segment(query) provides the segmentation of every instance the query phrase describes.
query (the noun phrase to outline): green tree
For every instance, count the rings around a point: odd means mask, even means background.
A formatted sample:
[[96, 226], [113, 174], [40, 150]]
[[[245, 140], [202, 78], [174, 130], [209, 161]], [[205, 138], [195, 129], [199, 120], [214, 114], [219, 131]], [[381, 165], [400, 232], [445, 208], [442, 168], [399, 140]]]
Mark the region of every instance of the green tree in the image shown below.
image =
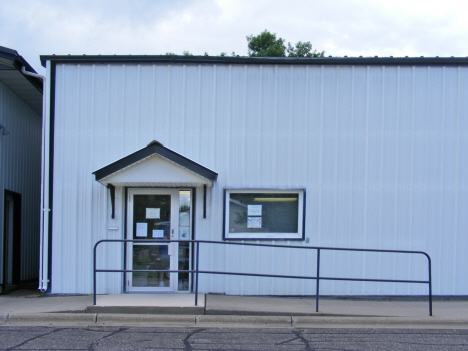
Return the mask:
[[324, 57], [324, 51], [318, 52], [315, 48], [313, 52], [312, 49], [312, 44], [309, 42], [303, 42], [299, 41], [294, 48], [290, 43], [288, 43], [288, 47], [287, 49], [289, 58], [290, 57]]
[[266, 57], [264, 56], [279, 57], [286, 56], [286, 51], [289, 57], [324, 57], [324, 51], [320, 52], [316, 50], [312, 51], [312, 44], [309, 42], [303, 42], [299, 41], [294, 47], [288, 41], [288, 45], [286, 48], [284, 39], [276, 37], [276, 33], [270, 33], [266, 28], [263, 32], [256, 36], [251, 35], [246, 37], [248, 44], [248, 55], [256, 57]]
[[270, 33], [266, 28], [263, 32], [256, 36], [251, 35], [246, 37], [248, 44], [248, 55], [257, 57], [274, 56], [276, 57], [285, 55], [286, 47], [284, 44], [284, 39], [280, 38], [276, 39], [276, 33]]

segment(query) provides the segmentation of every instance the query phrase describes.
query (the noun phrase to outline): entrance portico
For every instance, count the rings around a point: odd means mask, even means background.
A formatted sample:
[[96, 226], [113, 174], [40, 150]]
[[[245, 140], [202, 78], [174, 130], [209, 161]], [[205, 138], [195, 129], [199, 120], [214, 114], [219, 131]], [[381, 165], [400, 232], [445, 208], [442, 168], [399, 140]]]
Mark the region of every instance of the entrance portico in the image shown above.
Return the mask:
[[[166, 148], [157, 141], [153, 141], [145, 148], [93, 172], [97, 181], [109, 188], [112, 212], [111, 217], [115, 217], [115, 189], [120, 188], [124, 193], [125, 205], [123, 206], [125, 213], [123, 217], [124, 238], [134, 240], [145, 240], [145, 242], [135, 242], [127, 244], [123, 258], [123, 267], [128, 270], [190, 270], [192, 263], [192, 246], [185, 242], [168, 243], [167, 240], [189, 240], [195, 238], [195, 210], [206, 212], [206, 189], [212, 186], [217, 177], [216, 173]], [[191, 292], [191, 278], [188, 273], [135, 272], [125, 274], [123, 292]], [[202, 190], [204, 194], [203, 209], [195, 209], [194, 197], [197, 189]]]

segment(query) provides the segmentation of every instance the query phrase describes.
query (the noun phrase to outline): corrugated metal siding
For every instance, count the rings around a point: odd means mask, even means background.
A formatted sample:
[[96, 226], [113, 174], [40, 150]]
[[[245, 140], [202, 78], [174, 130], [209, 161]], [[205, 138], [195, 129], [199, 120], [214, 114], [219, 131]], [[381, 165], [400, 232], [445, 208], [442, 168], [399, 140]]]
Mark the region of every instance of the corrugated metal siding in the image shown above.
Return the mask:
[[[218, 180], [209, 192], [207, 220], [197, 211], [196, 234], [199, 239], [222, 240], [223, 188], [306, 188], [306, 237], [310, 241], [290, 244], [345, 247], [419, 250], [427, 251], [433, 259], [434, 294], [466, 295], [468, 290], [467, 223], [467, 196], [468, 68], [447, 67], [280, 66], [264, 65], [58, 65], [57, 69], [55, 134], [52, 291], [59, 293], [88, 293], [92, 291], [92, 246], [97, 240], [108, 237], [123, 237], [124, 206], [119, 202], [115, 222], [120, 230], [107, 232], [109, 217], [107, 189], [93, 180], [92, 172], [143, 147], [151, 140], [158, 140], [167, 147], [219, 173]], [[291, 252], [283, 249], [270, 250], [226, 247], [206, 248], [201, 253], [203, 268], [303, 274], [315, 274], [315, 255]], [[369, 254], [323, 253], [322, 274], [372, 278], [427, 279], [424, 259]], [[202, 291], [235, 294], [315, 294], [313, 282], [214, 276], [202, 276]], [[323, 282], [322, 294], [400, 294], [426, 294], [426, 286], [369, 283]], [[121, 281], [110, 277], [98, 287], [103, 292], [121, 292]], [[101, 261], [118, 266], [122, 256], [117, 255]], [[198, 189], [198, 209], [202, 208], [202, 191]]]
[[4, 199], [4, 190], [9, 190], [21, 194], [21, 269], [20, 280], [38, 279], [39, 231], [40, 201], [41, 120], [41, 116], [33, 110], [4, 84], [0, 82], [0, 122], [10, 133], [4, 136], [0, 131], [0, 232], [2, 236], [0, 240], [0, 277], [3, 273], [3, 261]]

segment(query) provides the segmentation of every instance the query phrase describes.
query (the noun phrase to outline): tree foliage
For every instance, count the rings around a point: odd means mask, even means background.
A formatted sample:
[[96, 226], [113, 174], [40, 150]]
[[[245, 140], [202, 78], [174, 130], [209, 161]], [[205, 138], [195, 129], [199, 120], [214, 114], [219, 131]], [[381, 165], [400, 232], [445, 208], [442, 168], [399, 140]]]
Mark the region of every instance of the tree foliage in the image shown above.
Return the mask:
[[248, 55], [251, 56], [263, 57], [268, 56], [284, 56], [285, 54], [286, 47], [284, 44], [284, 39], [280, 38], [276, 39], [276, 33], [271, 33], [265, 29], [263, 32], [256, 36], [251, 35], [246, 37], [248, 44]]
[[289, 42], [288, 45], [288, 49], [287, 49], [289, 58], [290, 57], [324, 57], [324, 51], [318, 52], [315, 48], [312, 52], [312, 44], [309, 42], [303, 42], [299, 41], [294, 48]]
[[302, 42], [300, 41], [293, 46], [288, 41], [288, 45], [286, 48], [284, 39], [276, 37], [276, 33], [270, 33], [266, 28], [263, 32], [256, 36], [251, 35], [246, 37], [248, 44], [248, 55], [252, 57], [264, 57], [268, 56], [275, 57], [279, 57], [286, 56], [286, 51], [289, 57], [324, 57], [324, 51], [320, 52], [314, 49], [312, 52], [312, 44], [309, 42]]
[[[246, 37], [248, 44], [248, 55], [251, 57], [264, 57], [268, 56], [275, 57], [281, 57], [285, 56], [292, 57], [323, 57], [325, 52], [323, 51], [319, 52], [316, 49], [312, 50], [312, 45], [309, 41], [305, 42], [299, 41], [294, 46], [289, 42], [285, 46], [285, 41], [282, 37], [277, 38], [276, 33], [272, 33], [265, 29], [265, 30], [256, 36], [252, 35]], [[191, 52], [187, 51], [183, 51], [183, 56], [194, 56]], [[228, 52], [221, 52], [219, 56], [223, 57], [228, 56]], [[239, 56], [233, 51], [230, 55], [233, 57]], [[166, 55], [177, 55], [174, 53], [170, 52], [166, 52]], [[209, 56], [206, 51], [203, 56]]]

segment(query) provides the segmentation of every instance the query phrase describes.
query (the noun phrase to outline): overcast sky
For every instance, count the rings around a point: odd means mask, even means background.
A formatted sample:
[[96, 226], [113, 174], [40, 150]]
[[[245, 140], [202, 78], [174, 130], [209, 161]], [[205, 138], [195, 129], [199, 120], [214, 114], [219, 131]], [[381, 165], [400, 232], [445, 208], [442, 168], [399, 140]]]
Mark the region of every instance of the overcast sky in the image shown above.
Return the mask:
[[223, 52], [247, 55], [246, 35], [257, 34], [267, 29], [288, 42], [310, 41], [314, 48], [334, 56], [468, 56], [468, 0], [253, 0], [17, 0], [13, 1], [2, 1], [0, 5], [0, 45], [16, 50], [42, 75], [46, 71], [40, 66], [39, 55], [46, 54], [142, 54], [155, 55], [171, 52], [181, 55], [185, 49], [194, 54], [218, 55]]

